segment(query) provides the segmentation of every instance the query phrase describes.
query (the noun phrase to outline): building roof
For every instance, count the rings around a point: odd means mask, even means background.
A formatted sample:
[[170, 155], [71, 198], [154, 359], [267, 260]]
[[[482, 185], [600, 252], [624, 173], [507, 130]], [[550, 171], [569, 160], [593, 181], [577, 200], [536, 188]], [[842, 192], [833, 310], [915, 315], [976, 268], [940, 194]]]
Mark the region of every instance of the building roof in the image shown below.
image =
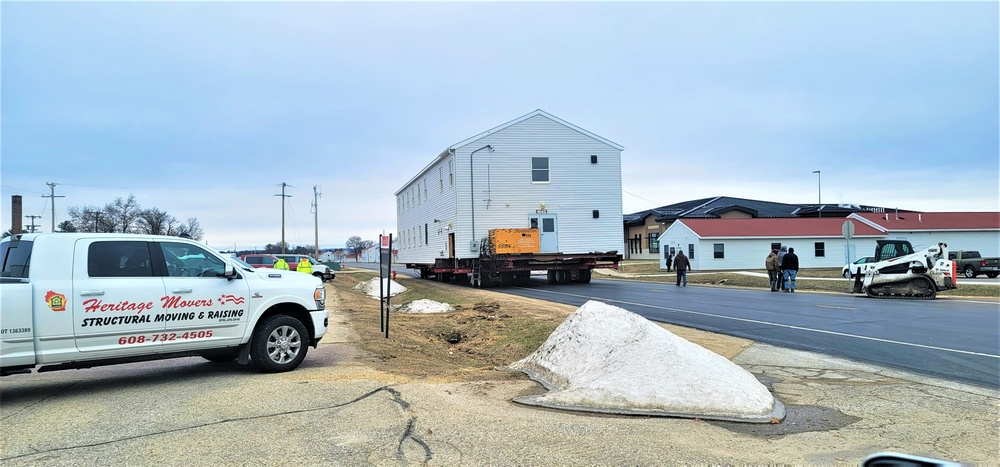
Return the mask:
[[[802, 237], [842, 237], [842, 230], [845, 218], [758, 218], [744, 219], [686, 218], [675, 221], [686, 226], [701, 238], [752, 238], [756, 237], [779, 238]], [[854, 237], [883, 237], [886, 233], [855, 219], [855, 230]]]
[[725, 212], [738, 211], [746, 213], [755, 218], [773, 218], [824, 217], [843, 218], [854, 212], [884, 212], [885, 208], [871, 206], [820, 204], [791, 204], [721, 196], [686, 201], [630, 214], [622, 215], [626, 225], [641, 225], [650, 214], [655, 215], [655, 222], [671, 222], [677, 219], [702, 218], [720, 218]]
[[423, 177], [438, 161], [447, 157], [458, 149], [484, 137], [497, 132], [533, 117], [540, 115], [610, 146], [620, 151], [624, 150], [624, 147], [614, 142], [572, 124], [550, 114], [540, 109], [536, 110], [520, 117], [461, 141], [446, 148], [421, 170], [393, 194], [397, 196], [404, 191], [417, 180]]
[[883, 213], [854, 213], [847, 217], [859, 221], [884, 232], [901, 231], [962, 231], [977, 230], [996, 231], [1000, 230], [1000, 212], [925, 212], [921, 213], [913, 212], [887, 212]]
[[540, 109], [536, 110], [498, 126], [456, 143], [445, 149], [441, 154], [444, 155], [451, 151], [469, 144], [484, 137], [497, 132], [533, 117], [541, 115], [551, 120], [610, 146], [620, 151], [625, 149], [624, 147], [614, 142], [597, 135], [556, 117]]

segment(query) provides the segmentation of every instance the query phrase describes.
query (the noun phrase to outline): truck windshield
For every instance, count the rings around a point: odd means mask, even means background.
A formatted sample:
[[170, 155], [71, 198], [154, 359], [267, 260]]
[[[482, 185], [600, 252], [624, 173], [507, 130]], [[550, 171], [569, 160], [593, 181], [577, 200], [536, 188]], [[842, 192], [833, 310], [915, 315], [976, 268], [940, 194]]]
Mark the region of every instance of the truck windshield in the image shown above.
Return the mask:
[[12, 241], [0, 243], [0, 260], [2, 260], [2, 270], [0, 270], [0, 277], [21, 278], [28, 278], [29, 274], [30, 255], [32, 248], [32, 242], [26, 241], [12, 240]]

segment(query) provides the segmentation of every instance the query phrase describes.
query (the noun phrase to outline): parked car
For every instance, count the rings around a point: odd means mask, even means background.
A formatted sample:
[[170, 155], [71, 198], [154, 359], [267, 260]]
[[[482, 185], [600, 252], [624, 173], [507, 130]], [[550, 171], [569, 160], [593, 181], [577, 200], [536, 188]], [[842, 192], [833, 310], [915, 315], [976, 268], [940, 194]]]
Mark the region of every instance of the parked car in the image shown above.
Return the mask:
[[863, 275], [866, 270], [866, 265], [875, 262], [875, 258], [872, 256], [868, 256], [860, 258], [851, 264], [843, 266], [842, 271], [842, 276], [848, 279], [850, 279], [857, 275]]
[[996, 278], [1000, 272], [1000, 259], [996, 258], [983, 258], [979, 251], [967, 250], [958, 250], [948, 252], [949, 259], [956, 262], [956, 268], [958, 272], [963, 274], [966, 278], [974, 278], [980, 274], [985, 274], [990, 278]]
[[298, 263], [304, 258], [312, 264], [313, 271], [311, 275], [318, 277], [324, 281], [335, 279], [335, 272], [322, 263], [308, 255], [286, 254], [273, 254], [274, 258], [284, 258], [288, 264], [291, 271], [297, 271]]
[[255, 268], [272, 268], [277, 259], [274, 255], [268, 254], [245, 254], [238, 258]]

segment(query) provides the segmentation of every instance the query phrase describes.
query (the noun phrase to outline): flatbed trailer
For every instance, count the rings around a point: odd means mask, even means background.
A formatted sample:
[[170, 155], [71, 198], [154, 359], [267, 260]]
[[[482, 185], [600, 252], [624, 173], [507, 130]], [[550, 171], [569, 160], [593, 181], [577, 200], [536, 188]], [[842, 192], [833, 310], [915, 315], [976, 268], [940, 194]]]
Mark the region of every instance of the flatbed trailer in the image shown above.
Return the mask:
[[593, 269], [618, 269], [622, 256], [616, 251], [609, 252], [594, 252], [577, 254], [555, 253], [494, 254], [481, 255], [475, 258], [440, 258], [429, 264], [417, 263], [405, 263], [408, 269], [418, 270], [421, 278], [438, 280], [444, 282], [466, 282], [475, 287], [488, 287], [512, 285], [528, 279], [533, 271], [546, 271], [549, 284], [590, 283]]

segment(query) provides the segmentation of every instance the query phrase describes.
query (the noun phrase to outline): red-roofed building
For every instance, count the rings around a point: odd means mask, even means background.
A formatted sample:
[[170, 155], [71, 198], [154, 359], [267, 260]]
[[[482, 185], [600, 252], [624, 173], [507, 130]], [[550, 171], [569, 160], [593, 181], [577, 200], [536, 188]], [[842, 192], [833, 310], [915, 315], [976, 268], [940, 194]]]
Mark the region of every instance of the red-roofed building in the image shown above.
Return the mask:
[[[872, 255], [877, 239], [907, 239], [919, 250], [941, 242], [947, 243], [952, 250], [978, 250], [985, 256], [1000, 256], [1000, 212], [946, 213], [923, 213], [907, 212], [898, 214], [892, 213], [855, 213], [843, 218], [688, 218], [675, 220], [660, 239], [663, 252], [660, 257], [661, 267], [665, 268], [665, 254], [674, 255], [681, 248], [690, 258], [694, 270], [763, 269], [766, 256], [771, 249], [781, 246], [794, 247], [802, 268], [841, 267], [855, 258]], [[849, 243], [842, 234], [845, 221], [853, 222], [855, 231]], [[848, 244], [852, 251], [848, 255]]]

